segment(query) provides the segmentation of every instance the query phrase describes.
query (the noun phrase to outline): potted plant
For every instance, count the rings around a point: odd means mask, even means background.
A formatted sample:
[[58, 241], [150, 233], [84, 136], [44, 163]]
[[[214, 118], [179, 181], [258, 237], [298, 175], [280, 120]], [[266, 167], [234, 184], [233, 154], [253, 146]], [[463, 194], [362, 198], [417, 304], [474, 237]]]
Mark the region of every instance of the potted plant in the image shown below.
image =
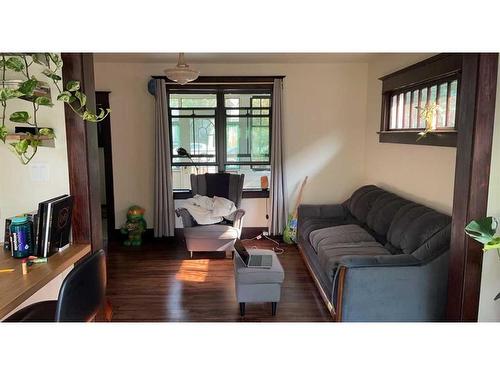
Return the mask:
[[[101, 121], [109, 114], [110, 110], [101, 108], [98, 114], [94, 113], [87, 108], [87, 97], [80, 89], [80, 82], [73, 80], [68, 81], [64, 88], [62, 84], [62, 77], [57, 74], [62, 68], [63, 62], [60, 56], [54, 53], [25, 53], [9, 54], [1, 53], [0, 58], [0, 140], [9, 147], [24, 165], [28, 164], [36, 154], [38, 148], [44, 140], [56, 138], [53, 129], [46, 127], [40, 127], [37, 118], [37, 113], [41, 106], [49, 107], [53, 106], [50, 88], [44, 80], [48, 80], [53, 83], [57, 91], [57, 100], [64, 102], [67, 106], [84, 120], [95, 123]], [[32, 103], [32, 111], [16, 111], [9, 114], [8, 105], [12, 100], [24, 100]], [[7, 118], [12, 122], [28, 127], [30, 131], [23, 134], [11, 134], [6, 125]], [[38, 77], [33, 73], [32, 64], [42, 66], [42, 78]], [[7, 71], [22, 79], [7, 79]]]
[[[483, 251], [496, 250], [500, 260], [500, 236], [497, 236], [496, 234], [498, 226], [498, 222], [496, 218], [492, 217], [486, 217], [481, 219], [472, 221], [466, 226], [465, 231], [467, 235], [468, 235], [477, 241], [483, 244]], [[494, 300], [500, 299], [500, 293], [498, 293]]]

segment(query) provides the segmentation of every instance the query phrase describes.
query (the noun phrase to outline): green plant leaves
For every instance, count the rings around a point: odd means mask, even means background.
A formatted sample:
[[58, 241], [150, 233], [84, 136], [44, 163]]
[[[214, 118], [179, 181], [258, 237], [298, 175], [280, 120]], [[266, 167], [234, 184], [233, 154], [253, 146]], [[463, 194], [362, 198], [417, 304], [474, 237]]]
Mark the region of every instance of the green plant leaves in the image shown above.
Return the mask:
[[76, 91], [74, 94], [77, 99], [79, 100], [81, 108], [85, 106], [87, 101], [87, 98], [85, 94], [79, 91]]
[[48, 64], [48, 59], [45, 53], [33, 53], [31, 55], [33, 62], [40, 65], [47, 66], [48, 68], [49, 62]]
[[55, 81], [60, 81], [62, 78], [49, 69], [46, 69], [42, 71], [42, 75], [43, 74], [48, 77]]
[[35, 89], [36, 89], [38, 82], [36, 78], [33, 77], [21, 83], [18, 90], [20, 92], [24, 95], [28, 96], [32, 96]]
[[472, 221], [466, 226], [465, 231], [468, 235], [484, 245], [483, 250], [485, 251], [500, 248], [500, 237], [495, 237], [496, 231], [498, 227], [498, 221], [493, 217], [486, 217], [481, 219]]
[[94, 114], [87, 110], [83, 112], [82, 118], [86, 121], [92, 122], [96, 123], [101, 121], [111, 112], [110, 108], [105, 110], [101, 108], [99, 110], [99, 114]]
[[27, 123], [30, 118], [29, 114], [25, 111], [19, 111], [11, 114], [10, 119], [10, 121], [18, 123]]
[[74, 97], [73, 96], [71, 92], [67, 91], [64, 91], [58, 95], [57, 98], [58, 101], [62, 101], [66, 103], [70, 103], [77, 99]]
[[52, 107], [53, 105], [53, 104], [50, 98], [43, 96], [42, 97], [38, 97], [35, 99], [35, 103], [39, 105], [47, 106]]
[[55, 138], [55, 135], [53, 129], [49, 128], [41, 128], [40, 130], [39, 128], [38, 134], [41, 136], [45, 136], [53, 138]]
[[25, 154], [29, 146], [29, 142], [30, 143], [28, 139], [23, 139], [23, 140], [11, 144], [14, 148], [16, 152], [20, 155]]
[[5, 143], [6, 137], [8, 133], [7, 129], [5, 125], [1, 125], [3, 126], [0, 126], [0, 140], [4, 143]]
[[78, 91], [80, 88], [80, 82], [78, 81], [70, 80], [66, 85], [66, 87], [67, 91], [72, 92]]
[[19, 97], [24, 95], [23, 93], [18, 90], [16, 90], [8, 88], [0, 88], [0, 101], [5, 102], [5, 101], [10, 99]]
[[25, 66], [22, 60], [18, 57], [11, 57], [5, 61], [5, 67], [11, 70], [18, 72], [22, 71], [25, 67]]

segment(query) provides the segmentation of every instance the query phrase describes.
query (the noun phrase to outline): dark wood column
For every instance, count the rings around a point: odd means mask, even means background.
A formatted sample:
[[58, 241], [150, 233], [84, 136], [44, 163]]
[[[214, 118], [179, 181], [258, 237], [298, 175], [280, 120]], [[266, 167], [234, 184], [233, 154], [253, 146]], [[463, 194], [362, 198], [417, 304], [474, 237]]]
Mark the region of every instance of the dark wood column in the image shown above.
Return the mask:
[[487, 208], [489, 180], [497, 82], [498, 62], [498, 54], [464, 54], [461, 81], [459, 111], [457, 121], [458, 128], [457, 149], [451, 242], [448, 293], [447, 319], [451, 321], [477, 321], [482, 263], [482, 246], [465, 235], [464, 229], [469, 221], [486, 216]]
[[[78, 243], [90, 243], [93, 251], [101, 249], [103, 245], [102, 238], [102, 226], [100, 202], [99, 170], [97, 128], [95, 124], [86, 122], [68, 108], [65, 108], [66, 132], [67, 136], [70, 191], [75, 198], [73, 220], [73, 242]], [[95, 110], [95, 95], [93, 61], [93, 54], [71, 53], [63, 53], [63, 81], [76, 80], [80, 81], [82, 90], [87, 96], [87, 105], [89, 109]]]

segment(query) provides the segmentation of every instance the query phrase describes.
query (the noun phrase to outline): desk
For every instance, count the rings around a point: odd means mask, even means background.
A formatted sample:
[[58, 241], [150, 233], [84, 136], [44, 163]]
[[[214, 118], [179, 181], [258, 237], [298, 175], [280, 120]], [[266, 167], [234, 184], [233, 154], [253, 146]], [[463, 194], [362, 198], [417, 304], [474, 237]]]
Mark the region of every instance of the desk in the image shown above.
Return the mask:
[[73, 244], [66, 249], [49, 257], [47, 263], [36, 264], [29, 267], [29, 271], [27, 275], [22, 275], [21, 260], [12, 258], [10, 252], [4, 251], [0, 245], [0, 269], [13, 268], [14, 272], [0, 273], [0, 320], [4, 317], [52, 280], [85, 256], [90, 253], [91, 249], [90, 244]]

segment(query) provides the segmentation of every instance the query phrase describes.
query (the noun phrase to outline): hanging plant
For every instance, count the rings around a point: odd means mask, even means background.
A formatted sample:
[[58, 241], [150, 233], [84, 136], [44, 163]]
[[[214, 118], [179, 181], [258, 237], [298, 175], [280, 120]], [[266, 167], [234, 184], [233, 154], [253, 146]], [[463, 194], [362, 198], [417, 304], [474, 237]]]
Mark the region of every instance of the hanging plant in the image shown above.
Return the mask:
[[[0, 140], [9, 147], [24, 165], [28, 164], [34, 157], [42, 141], [55, 138], [53, 130], [47, 127], [40, 127], [38, 121], [37, 114], [41, 106], [48, 107], [53, 106], [50, 90], [47, 83], [32, 74], [31, 68], [33, 64], [42, 66], [44, 79], [52, 82], [58, 91], [57, 100], [65, 103], [68, 107], [85, 121], [96, 123], [101, 121], [110, 113], [110, 109], [99, 109], [99, 113], [94, 113], [87, 108], [87, 96], [80, 90], [80, 82], [72, 80], [66, 83], [64, 88], [62, 84], [62, 78], [57, 73], [63, 68], [63, 62], [59, 55], [54, 53], [22, 53], [18, 54], [0, 54], [0, 72], [1, 76], [0, 93], [1, 114], [0, 121]], [[7, 117], [11, 122], [30, 127], [33, 131], [23, 134], [22, 138], [14, 142], [7, 142], [9, 132], [6, 125]], [[33, 103], [31, 112], [25, 111], [8, 112], [8, 104], [14, 100], [25, 100]], [[6, 71], [13, 71], [21, 76], [23, 80], [6, 80]]]

